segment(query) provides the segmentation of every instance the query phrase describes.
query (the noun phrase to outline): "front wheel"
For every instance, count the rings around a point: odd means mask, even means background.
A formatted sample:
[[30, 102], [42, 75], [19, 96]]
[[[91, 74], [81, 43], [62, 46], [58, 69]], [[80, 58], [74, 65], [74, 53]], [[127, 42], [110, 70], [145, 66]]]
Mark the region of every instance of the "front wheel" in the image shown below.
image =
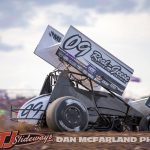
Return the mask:
[[88, 125], [88, 112], [86, 106], [85, 106], [77, 99], [73, 97], [69, 96], [65, 96], [57, 99], [50, 104], [47, 109], [46, 116], [46, 120], [48, 127], [54, 130], [55, 131], [82, 131], [86, 129]]

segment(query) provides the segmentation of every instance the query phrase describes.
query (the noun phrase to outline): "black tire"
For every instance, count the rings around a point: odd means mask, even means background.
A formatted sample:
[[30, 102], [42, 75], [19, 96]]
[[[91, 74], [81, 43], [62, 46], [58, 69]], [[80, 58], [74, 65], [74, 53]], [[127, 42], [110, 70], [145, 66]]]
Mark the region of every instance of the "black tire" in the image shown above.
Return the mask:
[[88, 112], [86, 107], [77, 99], [73, 97], [69, 96], [65, 96], [57, 99], [50, 104], [49, 105], [46, 112], [46, 121], [49, 128], [54, 130], [55, 131], [82, 131], [86, 129], [88, 125]]
[[148, 116], [144, 116], [141, 120], [139, 126], [139, 131], [150, 131], [150, 115], [146, 115]]

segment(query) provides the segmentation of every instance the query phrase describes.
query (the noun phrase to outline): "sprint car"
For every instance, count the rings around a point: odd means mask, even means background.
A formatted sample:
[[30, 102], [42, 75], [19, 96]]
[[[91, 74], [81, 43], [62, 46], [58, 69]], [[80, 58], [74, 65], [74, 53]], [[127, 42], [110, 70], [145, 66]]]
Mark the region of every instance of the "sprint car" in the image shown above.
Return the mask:
[[[128, 66], [97, 44], [88, 38], [80, 32], [71, 26], [65, 36], [50, 26], [48, 26], [34, 53], [55, 67], [55, 71], [49, 73], [45, 80], [39, 96], [36, 97], [28, 101], [19, 109], [11, 108], [12, 113], [17, 111], [17, 118], [11, 118], [16, 119], [21, 122], [25, 122], [43, 127], [47, 127], [56, 131], [84, 131], [88, 130], [107, 131], [112, 130], [119, 131], [123, 131], [127, 130], [132, 131], [148, 131], [150, 128], [150, 98], [148, 97], [134, 101], [130, 99], [127, 101], [121, 96], [130, 80], [133, 70], [133, 69]], [[107, 91], [101, 91], [102, 86]]]

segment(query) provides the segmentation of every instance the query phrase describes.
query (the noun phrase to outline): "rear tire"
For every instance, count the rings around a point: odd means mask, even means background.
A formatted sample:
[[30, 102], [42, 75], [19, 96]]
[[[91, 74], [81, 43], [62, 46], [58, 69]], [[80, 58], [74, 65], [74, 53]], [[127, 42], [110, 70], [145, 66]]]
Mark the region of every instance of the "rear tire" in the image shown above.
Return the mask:
[[86, 106], [85, 106], [77, 99], [73, 97], [69, 96], [65, 96], [57, 99], [50, 104], [49, 105], [46, 112], [46, 121], [49, 128], [54, 130], [55, 131], [82, 131], [86, 129], [88, 125], [88, 112]]
[[139, 130], [142, 131], [150, 131], [150, 115], [146, 115], [148, 116], [144, 116], [141, 120], [139, 126]]

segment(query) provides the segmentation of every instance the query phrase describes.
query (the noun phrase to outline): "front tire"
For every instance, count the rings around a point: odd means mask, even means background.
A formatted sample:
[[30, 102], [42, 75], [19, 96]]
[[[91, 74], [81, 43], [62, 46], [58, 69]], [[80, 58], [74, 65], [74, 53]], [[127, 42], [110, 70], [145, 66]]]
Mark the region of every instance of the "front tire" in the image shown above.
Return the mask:
[[48, 127], [54, 130], [55, 131], [82, 131], [86, 129], [88, 125], [88, 112], [86, 106], [85, 106], [77, 99], [73, 97], [69, 96], [65, 96], [57, 99], [50, 104], [47, 109], [46, 116], [46, 120]]

